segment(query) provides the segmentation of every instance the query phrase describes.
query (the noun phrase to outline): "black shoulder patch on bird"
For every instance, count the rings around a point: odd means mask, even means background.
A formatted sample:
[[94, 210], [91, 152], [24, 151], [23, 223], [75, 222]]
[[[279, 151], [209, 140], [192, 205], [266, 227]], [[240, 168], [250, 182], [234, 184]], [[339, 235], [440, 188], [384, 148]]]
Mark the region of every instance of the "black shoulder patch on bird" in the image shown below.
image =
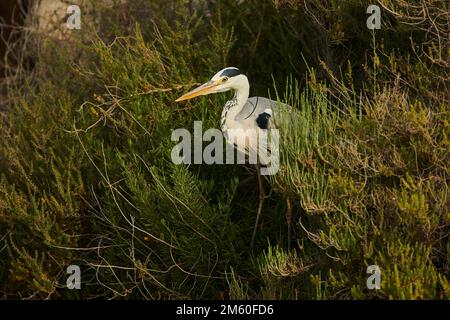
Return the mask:
[[257, 118], [256, 117], [256, 122], [259, 128], [263, 129], [267, 129], [268, 127], [268, 123], [271, 116], [269, 113], [264, 112], [260, 114], [259, 114]]
[[221, 76], [232, 77], [236, 76], [241, 74], [240, 70], [236, 68], [227, 68], [229, 69], [225, 69], [221, 74]]

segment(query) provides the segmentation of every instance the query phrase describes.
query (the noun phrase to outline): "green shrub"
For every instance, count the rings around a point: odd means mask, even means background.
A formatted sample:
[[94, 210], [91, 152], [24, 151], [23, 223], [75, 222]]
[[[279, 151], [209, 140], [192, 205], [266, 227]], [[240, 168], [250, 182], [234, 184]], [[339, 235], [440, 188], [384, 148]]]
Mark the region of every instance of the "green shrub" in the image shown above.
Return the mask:
[[[441, 22], [437, 31], [429, 33], [426, 24], [405, 24], [418, 13], [398, 1], [381, 1], [390, 11], [383, 10], [383, 27], [372, 34], [365, 26], [368, 1], [236, 1], [228, 0], [199, 2], [133, 0], [128, 7], [99, 8], [100, 29], [73, 36], [70, 45], [32, 37], [28, 43], [36, 50], [23, 52], [36, 64], [9, 88], [10, 102], [0, 124], [0, 292], [3, 298], [135, 298], [158, 299], [189, 298], [214, 299], [450, 299], [448, 234], [450, 221], [448, 193], [449, 159], [449, 64], [448, 23], [448, 3], [425, 2]], [[265, 205], [253, 253], [250, 249], [250, 239], [258, 203], [258, 187], [252, 166], [173, 165], [170, 156], [174, 143], [170, 139], [173, 128], [193, 129], [193, 121], [202, 120], [204, 129], [218, 126], [221, 108], [228, 95], [208, 96], [179, 106], [174, 101], [181, 93], [228, 65], [238, 66], [250, 77], [252, 92], [291, 104], [298, 111], [287, 127], [282, 127], [281, 170], [265, 182], [272, 191]], [[66, 289], [66, 267], [72, 263], [82, 266], [82, 290]], [[381, 270], [381, 290], [368, 290], [366, 267], [377, 264]], [[293, 231], [295, 240], [289, 243], [285, 218], [287, 198], [293, 203]]]

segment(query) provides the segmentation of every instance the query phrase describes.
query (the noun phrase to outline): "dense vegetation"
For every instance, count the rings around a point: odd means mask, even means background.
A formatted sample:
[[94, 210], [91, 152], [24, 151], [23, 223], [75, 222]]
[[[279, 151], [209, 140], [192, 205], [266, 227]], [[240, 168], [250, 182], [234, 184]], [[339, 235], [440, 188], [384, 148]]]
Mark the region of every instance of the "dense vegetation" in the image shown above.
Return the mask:
[[[26, 29], [14, 48], [22, 47], [23, 68], [16, 69], [15, 82], [8, 88], [9, 101], [0, 123], [0, 298], [77, 298], [326, 299], [450, 299], [449, 113], [450, 93], [450, 6], [444, 1], [377, 1], [382, 9], [382, 29], [371, 31], [366, 26], [368, 0], [339, 1], [223, 0], [212, 1], [130, 0], [127, 6], [96, 7], [97, 28], [85, 25], [68, 40], [52, 40]], [[202, 83], [224, 66], [237, 66], [250, 77], [252, 95], [270, 96], [298, 108], [300, 118], [282, 132], [281, 171], [266, 181], [266, 189], [271, 191], [266, 200], [253, 253], [249, 245], [258, 202], [258, 187], [253, 166], [235, 165], [176, 165], [171, 162], [171, 131], [177, 127], [192, 130], [194, 120], [203, 120], [203, 128], [218, 127], [221, 108], [230, 94], [208, 96], [177, 105], [174, 100], [197, 83]], [[73, 263], [82, 267], [82, 290], [66, 289], [66, 268]], [[381, 271], [381, 290], [368, 290], [366, 267], [377, 264]], [[287, 239], [286, 199], [292, 199], [294, 239]]]

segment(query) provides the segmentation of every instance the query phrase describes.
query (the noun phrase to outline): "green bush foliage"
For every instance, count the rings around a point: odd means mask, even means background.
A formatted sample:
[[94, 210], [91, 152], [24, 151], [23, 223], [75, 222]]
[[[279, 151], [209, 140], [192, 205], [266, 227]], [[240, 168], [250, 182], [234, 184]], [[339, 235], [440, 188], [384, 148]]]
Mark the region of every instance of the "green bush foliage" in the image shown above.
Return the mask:
[[[74, 31], [71, 41], [55, 41], [28, 34], [24, 59], [34, 60], [33, 70], [25, 70], [8, 91], [10, 102], [0, 118], [0, 290], [1, 298], [66, 299], [108, 298], [149, 299], [450, 299], [449, 116], [450, 28], [449, 4], [442, 1], [420, 1], [410, 6], [402, 1], [378, 1], [382, 9], [382, 29], [371, 31], [366, 28], [368, 1], [270, 1], [248, 0], [188, 1], [130, 0], [129, 5], [97, 8], [99, 27]], [[250, 77], [252, 95], [269, 96], [289, 104], [298, 110], [287, 127], [282, 128], [281, 171], [266, 180], [266, 189], [271, 191], [264, 208], [254, 250], [250, 251], [250, 239], [258, 203], [258, 187], [254, 168], [246, 165], [174, 165], [170, 158], [173, 128], [193, 129], [193, 121], [202, 120], [204, 129], [218, 126], [221, 108], [229, 95], [213, 95], [177, 105], [174, 101], [179, 95], [226, 66], [237, 66]], [[82, 269], [82, 290], [66, 289], [66, 268], [75, 263]], [[381, 271], [381, 290], [368, 290], [366, 267], [377, 264]], [[293, 239], [288, 239], [285, 216], [288, 199], [293, 203]], [[428, 11], [429, 18], [415, 24], [422, 10]]]

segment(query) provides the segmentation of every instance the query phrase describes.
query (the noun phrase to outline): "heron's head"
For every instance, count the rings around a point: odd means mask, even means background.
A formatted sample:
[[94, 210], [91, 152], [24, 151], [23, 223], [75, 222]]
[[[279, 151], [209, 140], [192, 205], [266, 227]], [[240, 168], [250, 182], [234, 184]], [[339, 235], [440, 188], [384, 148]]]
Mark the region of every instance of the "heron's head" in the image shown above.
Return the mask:
[[223, 69], [214, 75], [211, 80], [194, 89], [178, 98], [175, 102], [191, 99], [198, 96], [205, 95], [233, 90], [238, 90], [243, 87], [248, 87], [248, 81], [246, 76], [240, 72], [240, 70], [234, 67], [228, 67]]

